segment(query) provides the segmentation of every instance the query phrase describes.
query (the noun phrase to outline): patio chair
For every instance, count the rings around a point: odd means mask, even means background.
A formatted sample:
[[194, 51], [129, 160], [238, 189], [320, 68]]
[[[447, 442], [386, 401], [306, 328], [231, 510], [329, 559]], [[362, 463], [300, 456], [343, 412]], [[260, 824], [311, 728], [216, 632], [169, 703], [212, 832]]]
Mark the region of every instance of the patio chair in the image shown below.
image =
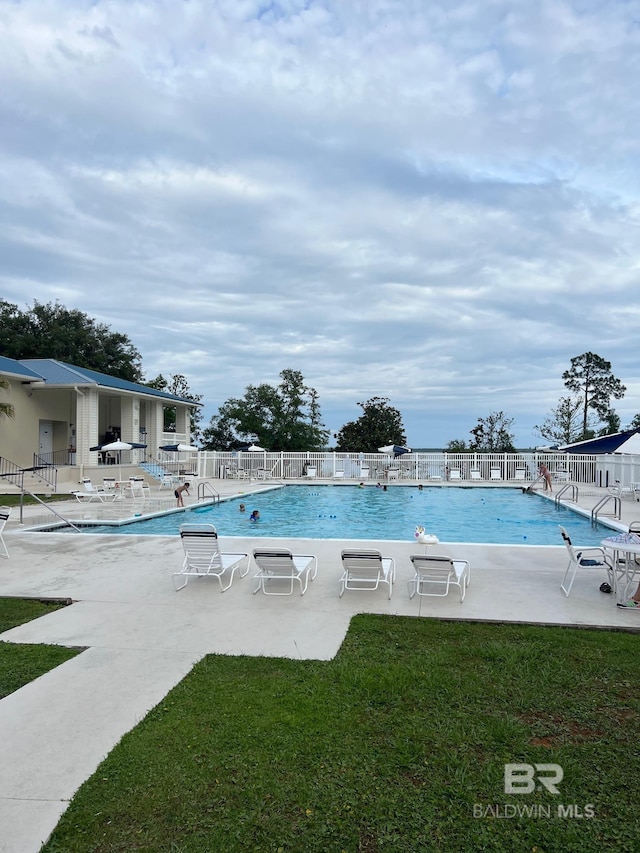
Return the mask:
[[633, 483], [625, 486], [621, 485], [619, 481], [616, 481], [616, 484], [608, 488], [609, 493], [621, 499], [627, 498], [633, 500], [636, 498], [636, 489]]
[[[174, 586], [177, 592], [186, 586], [190, 577], [215, 577], [218, 581], [222, 592], [228, 590], [232, 584], [236, 570], [246, 561], [246, 566], [239, 573], [240, 577], [245, 577], [249, 569], [249, 553], [224, 553], [220, 551], [217, 531], [214, 525], [208, 524], [185, 524], [180, 527], [180, 532], [184, 553], [184, 559], [181, 571], [173, 574]], [[225, 586], [224, 581], [228, 576], [228, 581]]]
[[160, 489], [167, 488], [174, 489], [175, 485], [179, 483], [179, 478], [175, 475], [166, 473], [161, 475], [159, 487]]
[[561, 588], [567, 597], [569, 596], [572, 586], [579, 568], [588, 569], [602, 569], [606, 571], [611, 588], [615, 588], [614, 568], [603, 548], [597, 547], [580, 548], [576, 550], [565, 528], [560, 526], [562, 538], [569, 554], [569, 561], [561, 583]]
[[470, 479], [473, 480], [479, 481], [484, 479], [481, 474], [480, 470], [478, 469], [471, 469], [470, 472]]
[[523, 468], [517, 468], [515, 471], [514, 480], [519, 481], [525, 481], [527, 478], [527, 470]]
[[461, 470], [457, 468], [449, 470], [449, 481], [460, 481], [462, 478], [461, 474]]
[[379, 551], [371, 550], [343, 550], [341, 554], [343, 573], [339, 581], [340, 585], [339, 597], [343, 595], [345, 590], [366, 590], [370, 591], [378, 589], [381, 584], [386, 584], [388, 588], [388, 599], [392, 596], [393, 583], [395, 579], [395, 562], [393, 558], [384, 558]]
[[0, 545], [2, 549], [0, 556], [8, 558], [9, 557], [8, 550], [4, 541], [2, 534], [10, 515], [11, 508], [7, 506], [0, 506]]
[[416, 595], [442, 597], [448, 595], [451, 586], [459, 587], [460, 601], [464, 601], [466, 590], [470, 582], [470, 563], [465, 560], [454, 560], [448, 556], [432, 555], [410, 555], [415, 572], [413, 579], [409, 583], [410, 599]]
[[502, 475], [501, 468], [497, 466], [492, 466], [490, 469], [490, 480], [502, 480]]
[[74, 490], [71, 492], [79, 502], [90, 502], [94, 501], [105, 502], [112, 502], [117, 497], [116, 490], [108, 491], [95, 487], [89, 478], [83, 478], [81, 482], [83, 487], [83, 490]]
[[129, 479], [128, 492], [128, 496], [135, 500], [145, 500], [151, 497], [151, 491], [149, 486], [143, 478], [139, 477], [132, 477]]
[[[293, 593], [295, 584], [299, 584], [301, 596], [305, 594], [309, 579], [313, 580], [317, 574], [317, 557], [313, 555], [295, 555], [287, 549], [255, 549], [252, 554], [259, 571], [252, 578], [254, 595], [262, 588], [263, 593], [269, 595], [289, 595]], [[273, 591], [272, 587], [274, 580], [279, 588], [288, 587], [288, 591]]]

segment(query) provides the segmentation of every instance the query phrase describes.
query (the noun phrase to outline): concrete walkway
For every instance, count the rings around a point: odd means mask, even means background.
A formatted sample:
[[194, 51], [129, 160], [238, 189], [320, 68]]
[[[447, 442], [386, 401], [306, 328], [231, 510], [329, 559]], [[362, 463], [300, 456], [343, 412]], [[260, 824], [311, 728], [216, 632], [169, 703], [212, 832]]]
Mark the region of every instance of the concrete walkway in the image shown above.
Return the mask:
[[[0, 641], [20, 643], [50, 643], [87, 648], [83, 653], [0, 701], [0, 850], [4, 853], [35, 853], [50, 834], [73, 795], [115, 745], [207, 653], [257, 655], [331, 659], [338, 650], [353, 614], [366, 611], [420, 617], [640, 629], [640, 612], [619, 610], [612, 597], [597, 590], [604, 576], [581, 572], [568, 599], [558, 587], [567, 562], [565, 547], [440, 545], [436, 551], [471, 560], [472, 581], [463, 605], [453, 593], [445, 599], [409, 599], [407, 585], [412, 573], [409, 555], [422, 549], [413, 542], [370, 542], [397, 562], [397, 582], [390, 602], [384, 592], [338, 594], [341, 549], [353, 543], [331, 540], [277, 540], [298, 553], [316, 553], [319, 564], [318, 576], [304, 597], [277, 598], [251, 593], [250, 579], [255, 567], [222, 595], [215, 580], [193, 580], [177, 594], [170, 575], [181, 566], [182, 550], [178, 537], [107, 537], [27, 533], [13, 521], [4, 532], [11, 559], [0, 561], [0, 596], [72, 599], [74, 604], [0, 635]], [[231, 539], [225, 550], [250, 550], [260, 545], [274, 546], [274, 539]], [[640, 518], [640, 504], [624, 501], [623, 523]], [[582, 502], [586, 509], [600, 497], [595, 491]], [[228, 483], [227, 493], [239, 487]]]

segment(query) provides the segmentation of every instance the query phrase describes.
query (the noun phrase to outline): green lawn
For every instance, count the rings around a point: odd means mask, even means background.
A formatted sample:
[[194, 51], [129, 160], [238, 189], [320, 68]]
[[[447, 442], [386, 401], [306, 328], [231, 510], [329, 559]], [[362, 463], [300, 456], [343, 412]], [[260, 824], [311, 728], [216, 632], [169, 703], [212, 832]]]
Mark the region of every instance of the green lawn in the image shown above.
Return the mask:
[[[50, 503], [63, 501], [67, 501], [71, 498], [69, 494], [61, 493], [49, 494], [37, 493], [37, 497], [44, 503]], [[12, 507], [20, 507], [20, 494], [10, 493], [12, 494], [0, 494], [0, 505]], [[33, 498], [29, 495], [23, 495], [23, 506], [38, 504], [38, 501]]]
[[[640, 849], [637, 784], [640, 775], [637, 634], [517, 626], [446, 623], [431, 620], [366, 615], [355, 618], [337, 658], [328, 662], [209, 655], [119, 744], [77, 794], [45, 849], [49, 853], [101, 851], [325, 853], [414, 853], [418, 851], [494, 851], [538, 853]], [[565, 772], [557, 796], [543, 789], [530, 794], [504, 794], [504, 763], [559, 764]], [[503, 817], [509, 808], [538, 808], [538, 816]], [[483, 813], [502, 808], [493, 818]]]
[[[11, 693], [77, 654], [79, 650], [43, 644], [15, 644], [0, 641], [0, 699]], [[54, 611], [65, 605], [61, 603], [5, 598], [0, 598], [0, 633]]]

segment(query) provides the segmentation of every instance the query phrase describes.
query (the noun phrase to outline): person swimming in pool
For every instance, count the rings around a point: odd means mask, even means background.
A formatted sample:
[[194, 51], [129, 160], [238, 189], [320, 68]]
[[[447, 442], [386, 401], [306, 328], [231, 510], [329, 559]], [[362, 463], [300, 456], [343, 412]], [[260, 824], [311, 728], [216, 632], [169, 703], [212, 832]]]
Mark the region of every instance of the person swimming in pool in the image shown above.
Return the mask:
[[240, 503], [239, 506], [239, 510], [241, 513], [245, 512], [246, 508], [246, 506], [244, 503]]
[[250, 517], [250, 521], [258, 521], [260, 517], [260, 514], [258, 510], [253, 510], [251, 513]]

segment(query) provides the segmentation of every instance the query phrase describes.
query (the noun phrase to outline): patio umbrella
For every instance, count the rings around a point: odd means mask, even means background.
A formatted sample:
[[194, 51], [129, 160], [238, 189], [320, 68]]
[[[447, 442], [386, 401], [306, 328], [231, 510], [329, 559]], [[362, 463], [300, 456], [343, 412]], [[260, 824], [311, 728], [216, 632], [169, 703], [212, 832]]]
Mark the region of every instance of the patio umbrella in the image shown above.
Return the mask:
[[127, 450], [147, 448], [147, 444], [132, 442], [126, 442], [119, 440], [95, 446], [90, 448], [91, 451], [112, 452], [118, 452], [118, 457], [119, 475], [118, 479], [121, 480], [121, 451]]
[[394, 458], [396, 458], [402, 455], [407, 453], [411, 453], [411, 449], [393, 444], [391, 445], [378, 448], [378, 452], [389, 454], [393, 454]]
[[[263, 468], [266, 468], [266, 449], [263, 448], [255, 444], [252, 444], [245, 448], [246, 452], [255, 453], [260, 452], [264, 454], [263, 459]], [[253, 473], [253, 461], [250, 468]]]
[[184, 444], [182, 442], [177, 444], [173, 444], [161, 446], [159, 448], [160, 450], [168, 452], [177, 452], [198, 451], [199, 449], [198, 447]]

